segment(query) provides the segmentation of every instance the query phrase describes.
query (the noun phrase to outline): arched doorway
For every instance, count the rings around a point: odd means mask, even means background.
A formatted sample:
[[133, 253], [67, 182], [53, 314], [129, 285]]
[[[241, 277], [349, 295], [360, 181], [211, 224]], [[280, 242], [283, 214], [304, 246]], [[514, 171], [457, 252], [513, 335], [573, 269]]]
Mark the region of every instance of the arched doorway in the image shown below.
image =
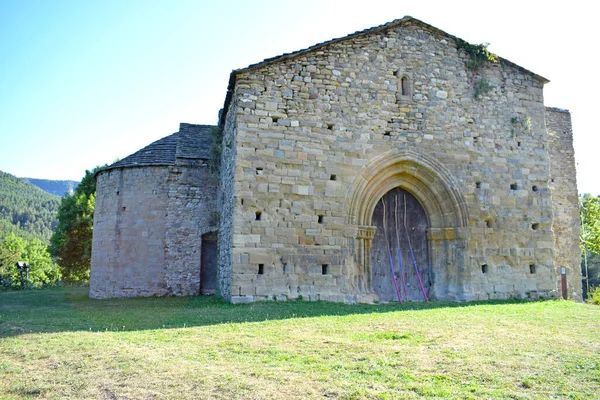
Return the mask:
[[409, 192], [399, 187], [388, 191], [378, 202], [372, 215], [372, 225], [376, 227], [376, 231], [371, 248], [371, 275], [372, 289], [379, 297], [380, 301], [399, 301], [392, 275], [393, 269], [402, 300], [421, 301], [425, 300], [424, 291], [427, 296], [432, 284], [432, 277], [428, 254], [427, 229], [428, 225], [426, 213], [419, 201]]
[[[467, 205], [460, 190], [461, 186], [439, 161], [414, 149], [403, 149], [381, 154], [366, 165], [355, 179], [349, 200], [348, 224], [355, 227], [351, 276], [355, 286], [357, 298], [369, 300], [374, 293], [383, 301], [391, 301], [390, 290], [395, 297], [395, 288], [389, 284], [373, 282], [378, 274], [383, 275], [383, 264], [389, 272], [389, 253], [386, 264], [378, 260], [379, 265], [374, 267], [371, 262], [383, 258], [382, 254], [370, 255], [387, 249], [375, 240], [384, 226], [376, 221], [382, 212], [376, 211], [385, 195], [400, 190], [406, 193], [408, 215], [408, 202], [420, 205], [426, 218], [420, 217], [422, 222], [416, 224], [425, 228], [425, 235], [421, 234], [418, 243], [413, 244], [413, 253], [416, 245], [425, 249], [420, 256], [422, 260], [415, 258], [420, 274], [423, 267], [425, 279], [423, 283], [429, 298], [440, 300], [473, 300], [473, 291], [465, 250], [468, 244]], [[403, 255], [403, 264], [405, 271], [410, 267], [414, 269], [412, 260]], [[411, 299], [418, 300], [414, 293]]]

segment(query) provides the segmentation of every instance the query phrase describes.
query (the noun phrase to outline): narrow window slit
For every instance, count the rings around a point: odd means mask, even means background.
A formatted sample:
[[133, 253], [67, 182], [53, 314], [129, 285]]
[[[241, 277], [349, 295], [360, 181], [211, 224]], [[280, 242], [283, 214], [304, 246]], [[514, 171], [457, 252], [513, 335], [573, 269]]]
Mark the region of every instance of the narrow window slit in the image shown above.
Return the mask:
[[318, 215], [318, 223], [321, 224], [324, 222], [324, 215]]
[[322, 275], [327, 275], [328, 273], [328, 269], [329, 265], [327, 264], [323, 264], [321, 265], [322, 269]]
[[530, 274], [535, 274], [536, 272], [536, 268], [535, 264], [530, 264], [529, 266], [529, 270]]
[[409, 84], [408, 77], [404, 76], [401, 79], [401, 95], [405, 96], [409, 95]]
[[264, 264], [258, 264], [258, 273], [259, 275], [263, 275], [264, 273]]
[[488, 265], [486, 264], [482, 264], [481, 266], [481, 270], [483, 274], [487, 274], [488, 272]]
[[255, 214], [255, 219], [256, 221], [260, 221], [262, 217], [262, 213], [260, 211], [256, 211]]

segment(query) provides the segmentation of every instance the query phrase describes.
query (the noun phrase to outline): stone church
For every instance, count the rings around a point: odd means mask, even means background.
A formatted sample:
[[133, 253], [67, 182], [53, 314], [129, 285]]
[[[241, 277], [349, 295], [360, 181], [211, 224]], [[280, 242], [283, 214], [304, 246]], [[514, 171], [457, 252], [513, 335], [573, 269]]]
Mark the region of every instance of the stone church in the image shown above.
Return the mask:
[[265, 300], [303, 299], [348, 302], [505, 299], [510, 298], [581, 298], [578, 239], [579, 223], [571, 124], [568, 111], [544, 106], [542, 89], [549, 80], [410, 16], [232, 71], [224, 105], [217, 126], [181, 124], [179, 131], [98, 172], [90, 287], [91, 298], [215, 294], [235, 303]]

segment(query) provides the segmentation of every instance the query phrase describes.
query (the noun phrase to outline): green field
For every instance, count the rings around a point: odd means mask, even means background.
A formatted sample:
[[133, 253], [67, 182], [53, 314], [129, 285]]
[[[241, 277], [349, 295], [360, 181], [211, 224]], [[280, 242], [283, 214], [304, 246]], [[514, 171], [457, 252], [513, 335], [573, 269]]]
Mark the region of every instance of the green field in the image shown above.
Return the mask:
[[600, 399], [600, 307], [566, 301], [450, 303], [368, 305], [348, 305], [319, 302], [273, 302], [234, 306], [207, 297], [89, 300], [83, 287], [0, 293], [0, 398], [139, 399], [186, 399], [219, 398], [223, 399], [346, 398], [350, 399], [435, 398], [547, 399], [552, 398]]

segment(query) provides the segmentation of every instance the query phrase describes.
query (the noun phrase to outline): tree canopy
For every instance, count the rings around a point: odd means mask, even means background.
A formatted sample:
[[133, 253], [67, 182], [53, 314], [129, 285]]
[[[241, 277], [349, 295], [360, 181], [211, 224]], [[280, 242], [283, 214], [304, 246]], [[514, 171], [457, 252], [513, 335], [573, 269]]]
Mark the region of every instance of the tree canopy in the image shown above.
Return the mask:
[[85, 175], [73, 194], [62, 198], [58, 212], [58, 224], [50, 241], [50, 252], [56, 259], [61, 268], [63, 280], [67, 282], [85, 282], [89, 280], [89, 276], [91, 257], [91, 247], [96, 184], [95, 172], [102, 167], [96, 167], [93, 171], [86, 170]]
[[38, 239], [34, 239], [30, 241], [24, 239], [13, 233], [7, 233], [0, 243], [0, 287], [9, 288], [21, 288], [21, 283], [20, 274], [15, 264], [19, 261], [28, 262], [30, 267], [28, 281], [26, 284], [29, 287], [39, 287], [55, 283], [60, 280], [61, 275], [57, 264], [53, 262], [45, 244]]
[[47, 247], [53, 229], [58, 225], [57, 214], [60, 202], [60, 197], [45, 192], [41, 189], [10, 174], [0, 171], [0, 287], [7, 288], [21, 288], [20, 274], [15, 265], [17, 261], [27, 262], [30, 266], [28, 287], [39, 287], [57, 282], [60, 278], [60, 271], [48, 252]]
[[[595, 197], [589, 194], [586, 194], [580, 198], [581, 237], [582, 257], [582, 265], [584, 277], [587, 272], [588, 282], [590, 287], [600, 286], [600, 197]], [[587, 263], [587, 271], [585, 269]]]
[[580, 215], [582, 224], [581, 235], [582, 246], [586, 246], [587, 250], [600, 255], [600, 197], [594, 197], [589, 194], [585, 194], [581, 199]]

